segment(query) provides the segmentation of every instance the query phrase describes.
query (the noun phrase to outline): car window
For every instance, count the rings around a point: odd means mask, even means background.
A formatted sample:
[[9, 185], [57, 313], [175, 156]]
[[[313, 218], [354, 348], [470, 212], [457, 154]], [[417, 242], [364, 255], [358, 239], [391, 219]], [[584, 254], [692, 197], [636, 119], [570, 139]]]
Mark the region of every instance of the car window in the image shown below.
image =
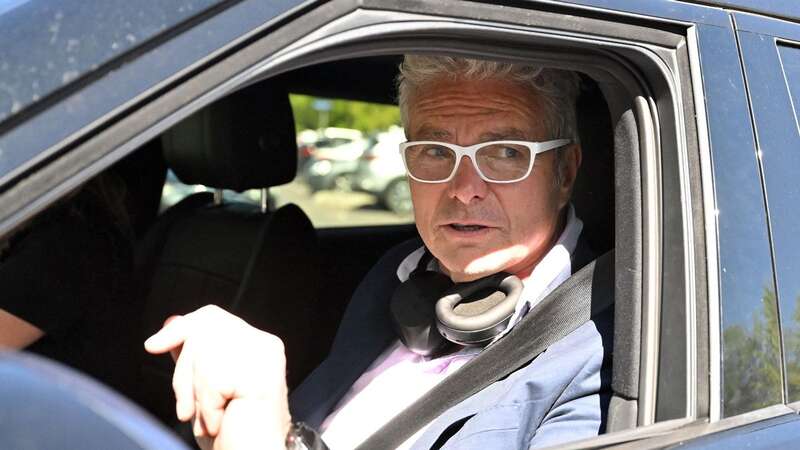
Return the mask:
[[787, 86], [791, 97], [795, 123], [800, 131], [800, 47], [794, 47], [786, 45], [779, 45], [778, 48], [783, 70], [785, 75]]
[[[710, 132], [712, 144], [719, 233], [720, 285], [720, 317], [722, 386], [721, 415], [727, 417], [781, 403], [783, 399], [782, 366], [777, 301], [769, 232], [762, 181], [763, 169], [754, 137], [743, 88], [755, 86], [748, 71], [745, 81], [739, 77], [739, 97], [730, 92], [722, 100], [738, 107], [737, 127], [721, 127], [716, 132], [712, 121]], [[713, 98], [725, 87], [709, 79], [706, 89]], [[734, 73], [741, 70], [740, 61], [733, 60], [721, 73]], [[746, 46], [747, 36], [742, 36], [742, 51]], [[751, 66], [747, 55], [744, 66]], [[759, 70], [761, 66], [755, 65], [752, 69]]]
[[762, 173], [769, 216], [769, 223], [774, 269], [774, 280], [762, 279], [762, 293], [758, 303], [753, 300], [749, 317], [736, 310], [728, 316], [741, 315], [744, 319], [742, 324], [724, 324], [723, 335], [725, 378], [725, 404], [726, 416], [785, 401], [792, 402], [800, 400], [800, 282], [796, 275], [799, 267], [796, 256], [800, 249], [797, 233], [800, 221], [795, 212], [800, 199], [800, 191], [794, 186], [800, 174], [800, 137], [798, 133], [797, 110], [800, 91], [800, 49], [777, 44], [770, 36], [749, 31], [741, 31], [739, 36], [755, 127], [757, 148], [756, 154]]
[[[800, 400], [800, 280], [797, 276], [800, 265], [797, 258], [800, 248], [797, 232], [800, 222], [796, 212], [800, 199], [800, 191], [796, 186], [796, 181], [800, 176], [800, 134], [798, 130], [798, 109], [800, 105], [800, 48], [783, 45], [776, 45], [773, 39], [764, 39], [762, 35], [754, 33], [743, 33], [742, 43], [745, 53], [758, 140], [768, 201], [780, 316], [780, 330], [783, 334], [783, 345], [786, 382], [786, 400], [792, 402]], [[777, 322], [769, 321], [770, 329], [777, 328]]]
[[[399, 109], [395, 106], [340, 99], [329, 99], [291, 93], [290, 99], [295, 117], [298, 149], [298, 162], [297, 177], [290, 183], [269, 189], [269, 203], [274, 209], [291, 202], [301, 207], [317, 228], [411, 223], [413, 219], [410, 193], [398, 145], [406, 139], [400, 125]], [[203, 185], [184, 185], [173, 172], [169, 170], [162, 194], [161, 211], [165, 210], [190, 194], [210, 190]], [[223, 190], [224, 201], [238, 201], [259, 205], [261, 201], [261, 190], [239, 192]]]

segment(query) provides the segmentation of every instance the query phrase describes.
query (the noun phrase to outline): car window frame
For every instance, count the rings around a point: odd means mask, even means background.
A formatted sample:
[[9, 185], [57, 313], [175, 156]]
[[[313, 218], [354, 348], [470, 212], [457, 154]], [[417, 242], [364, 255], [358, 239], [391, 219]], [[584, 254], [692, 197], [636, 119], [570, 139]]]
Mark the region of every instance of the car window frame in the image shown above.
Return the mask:
[[[661, 172], [660, 162], [661, 156], [656, 156], [663, 136], [658, 137], [658, 129], [652, 127], [648, 129], [644, 128], [639, 131], [645, 133], [653, 140], [652, 144], [648, 144], [651, 148], [645, 150], [644, 154], [650, 155], [649, 161], [643, 163], [649, 166], [650, 179], [648, 188], [650, 207], [645, 208], [651, 235], [647, 240], [649, 247], [646, 266], [650, 281], [643, 282], [648, 286], [643, 303], [645, 305], [643, 313], [645, 343], [643, 345], [649, 350], [641, 352], [642, 361], [641, 365], [644, 369], [639, 371], [641, 380], [640, 384], [643, 388], [646, 407], [640, 409], [639, 424], [652, 424], [655, 419], [655, 395], [657, 381], [668, 384], [672, 383], [685, 386], [680, 392], [688, 397], [683, 404], [687, 415], [694, 415], [696, 410], [696, 403], [704, 401], [696, 396], [696, 390], [683, 385], [690, 380], [705, 378], [691, 373], [681, 377], [672, 378], [668, 377], [657, 378], [660, 312], [662, 301], [661, 289], [662, 251], [660, 234], [662, 225], [661, 221], [665, 218], [661, 213], [659, 208], [661, 204], [660, 180]], [[284, 50], [257, 70], [260, 76], [272, 76], [312, 63], [304, 60], [291, 52], [307, 44], [301, 40], [288, 49]], [[684, 352], [683, 357], [687, 359], [685, 366], [686, 371], [695, 370], [704, 364], [697, 364], [694, 360], [697, 356], [694, 344], [675, 343], [675, 347]], [[686, 203], [680, 206], [684, 215], [671, 214], [666, 220], [679, 219], [681, 233], [686, 232], [686, 223], [690, 222], [691, 210]], [[338, 32], [337, 27], [343, 25], [334, 23], [328, 28], [322, 29], [308, 36], [305, 41], [311, 41], [315, 43], [312, 47], [320, 46], [320, 34]], [[640, 119], [650, 116], [651, 121], [658, 115], [654, 112], [659, 106], [654, 103], [645, 101], [639, 110]], [[347, 56], [362, 56], [372, 54], [379, 50], [375, 48], [364, 49], [362, 53], [358, 53], [339, 42], [330, 45], [339, 46], [337, 50], [347, 52]], [[657, 35], [656, 40], [662, 45], [673, 42], [658, 30], [643, 29], [639, 28], [639, 33], [644, 36]], [[686, 304], [682, 304], [681, 320], [687, 321], [684, 333], [689, 333], [695, 328], [687, 322], [693, 321], [695, 317], [689, 317], [688, 313], [690, 309]], [[674, 283], [663, 283], [669, 285], [674, 286], [685, 282], [687, 266], [673, 274]], [[695, 237], [691, 234], [681, 234], [680, 239], [681, 243], [679, 253], [685, 251], [687, 247], [683, 245], [685, 240], [691, 240]], [[283, 64], [278, 71], [269, 66], [276, 60], [280, 61], [289, 59], [293, 60], [292, 64]], [[334, 52], [317, 58], [313, 61], [331, 60], [343, 55]], [[687, 303], [693, 303], [697, 292], [693, 291], [690, 295], [686, 295]], [[353, 37], [344, 32], [338, 37], [346, 42]], [[492, 11], [486, 10], [480, 10], [481, 17], [485, 18]], [[652, 50], [656, 53], [664, 49], [649, 46], [648, 50]], [[459, 10], [454, 4], [452, 8], [448, 8], [448, 13]], [[498, 55], [493, 51], [484, 51], [484, 55]], [[547, 25], [552, 26], [552, 21], [555, 17], [549, 16]], [[359, 33], [363, 32], [364, 24], [359, 23]], [[630, 44], [630, 37], [619, 39]], [[678, 195], [683, 202], [683, 191]], [[414, 17], [405, 16], [405, 22]], [[674, 257], [682, 258], [686, 255], [681, 254]], [[374, 20], [375, 11], [370, 11]], [[642, 138], [642, 142], [649, 142], [648, 139]], [[681, 338], [691, 339], [685, 335]], [[645, 97], [654, 98], [651, 94]], [[682, 147], [678, 143], [675, 147]], [[427, 19], [426, 16], [418, 19]]]

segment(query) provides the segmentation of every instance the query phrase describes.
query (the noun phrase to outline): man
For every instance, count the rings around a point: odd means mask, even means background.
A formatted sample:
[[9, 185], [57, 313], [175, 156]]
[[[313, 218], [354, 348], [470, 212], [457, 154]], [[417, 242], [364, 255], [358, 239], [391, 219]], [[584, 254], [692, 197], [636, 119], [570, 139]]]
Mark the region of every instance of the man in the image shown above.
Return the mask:
[[[401, 146], [409, 177], [416, 224], [425, 246], [436, 260], [431, 265], [455, 282], [467, 282], [505, 270], [524, 280], [525, 288], [507, 328], [513, 327], [531, 307], [570, 275], [578, 254], [587, 254], [578, 241], [582, 225], [568, 203], [581, 158], [574, 117], [579, 78], [573, 73], [527, 66], [447, 57], [407, 56], [402, 64], [399, 85], [400, 107], [409, 142]], [[419, 262], [424, 249], [403, 250], [399, 260], [388, 257], [370, 274], [354, 296], [328, 359], [292, 395], [292, 415], [321, 430], [326, 443], [336, 449], [356, 446], [403, 409], [472, 358], [480, 349], [463, 348], [434, 358], [415, 355], [392, 335], [385, 316], [392, 287], [406, 279]], [[199, 440], [219, 448], [281, 447], [291, 422], [283, 379], [284, 357], [280, 339], [255, 329], [218, 309], [209, 306], [172, 322], [145, 344], [152, 353], [183, 348], [177, 360], [174, 379], [179, 419], [193, 420]], [[529, 365], [451, 409], [407, 441], [402, 447], [426, 448], [446, 438], [445, 448], [514, 448], [549, 445], [599, 433], [601, 426], [601, 369], [605, 362], [600, 326], [590, 321], [557, 343]]]

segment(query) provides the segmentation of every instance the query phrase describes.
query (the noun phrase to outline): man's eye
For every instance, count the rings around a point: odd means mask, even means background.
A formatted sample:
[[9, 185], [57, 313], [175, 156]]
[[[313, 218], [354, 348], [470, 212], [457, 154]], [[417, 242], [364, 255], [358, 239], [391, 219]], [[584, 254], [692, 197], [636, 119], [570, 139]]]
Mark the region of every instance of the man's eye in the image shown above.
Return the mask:
[[517, 149], [512, 147], [505, 146], [500, 149], [498, 157], [511, 159], [514, 158], [518, 158], [521, 156], [521, 152]]
[[437, 158], [443, 158], [448, 156], [448, 149], [444, 147], [440, 146], [430, 146], [425, 148], [424, 153], [426, 157]]

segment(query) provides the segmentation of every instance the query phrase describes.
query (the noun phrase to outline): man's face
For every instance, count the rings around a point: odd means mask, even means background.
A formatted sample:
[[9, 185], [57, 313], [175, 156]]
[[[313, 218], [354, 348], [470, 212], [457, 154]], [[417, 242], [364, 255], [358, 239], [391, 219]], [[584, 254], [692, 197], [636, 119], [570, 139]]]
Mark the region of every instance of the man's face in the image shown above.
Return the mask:
[[[553, 245], [560, 231], [559, 212], [568, 201], [575, 174], [580, 163], [580, 149], [576, 144], [537, 155], [532, 172], [525, 180], [508, 184], [489, 183], [482, 180], [467, 156], [463, 158], [453, 179], [445, 183], [428, 184], [409, 180], [417, 227], [425, 244], [454, 281], [469, 281], [504, 270], [525, 277]], [[494, 140], [546, 141], [560, 136], [549, 136], [544, 124], [538, 97], [528, 89], [502, 80], [460, 81], [441, 80], [419, 89], [409, 100], [407, 132], [409, 140], [435, 140], [466, 146]], [[567, 162], [562, 184], [556, 185], [555, 151], [566, 152]]]

